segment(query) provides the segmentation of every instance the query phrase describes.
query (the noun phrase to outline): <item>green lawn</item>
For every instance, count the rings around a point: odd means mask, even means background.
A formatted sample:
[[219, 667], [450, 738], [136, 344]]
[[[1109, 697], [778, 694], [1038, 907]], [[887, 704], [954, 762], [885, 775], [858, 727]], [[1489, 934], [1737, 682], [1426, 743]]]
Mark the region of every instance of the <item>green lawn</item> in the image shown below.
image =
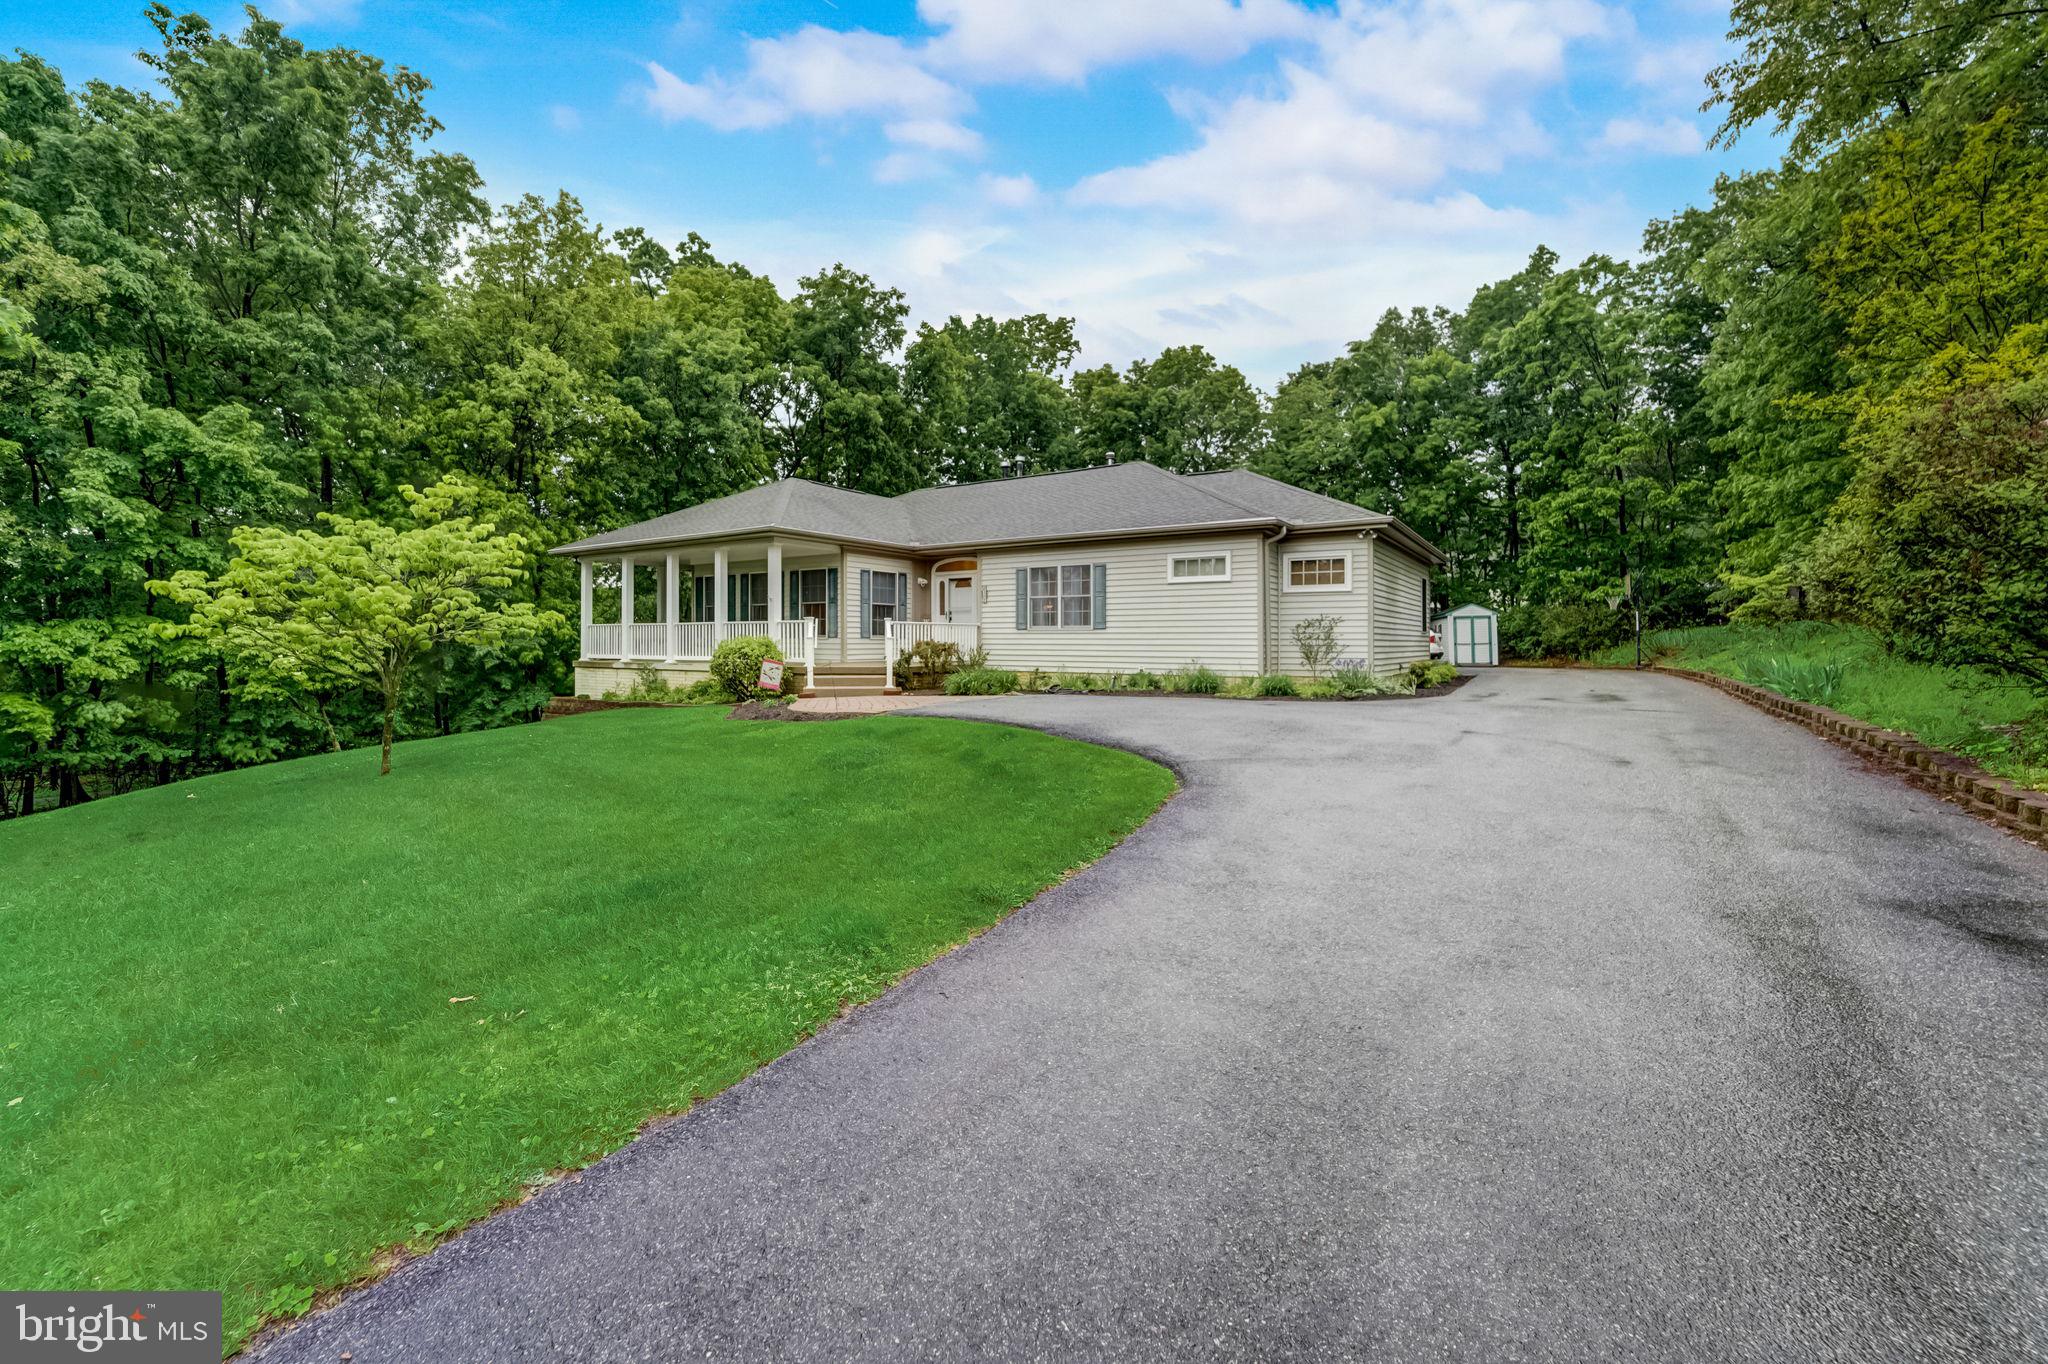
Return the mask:
[[[1817, 676], [1817, 665], [1839, 664], [1840, 680], [1833, 693], [1798, 696], [1863, 720], [1912, 735], [1930, 744], [1970, 756], [1991, 771], [2030, 786], [2048, 789], [2048, 723], [2038, 699], [2022, 686], [1977, 669], [1948, 668], [1914, 662], [1886, 652], [1878, 638], [1855, 626], [1802, 622], [1779, 626], [1721, 626], [1662, 631], [1645, 636], [1645, 656], [1770, 687], [1780, 674]], [[1633, 643], [1597, 655], [1592, 662], [1619, 665], [1633, 662]], [[1790, 663], [1790, 669], [1773, 669], [1773, 663]]]
[[721, 1090], [919, 964], [974, 934], [1127, 835], [1172, 792], [1171, 774], [1142, 758], [1012, 728], [930, 718], [747, 724], [701, 709], [622, 711], [400, 746], [392, 777], [378, 779], [374, 751], [321, 756], [171, 785], [0, 826], [0, 1283], [12, 1288], [135, 1287], [223, 1289], [230, 1347], [266, 1317], [301, 1311], [316, 1290], [363, 1277], [384, 1248], [431, 1243], [556, 1171], [585, 1164], [626, 1141], [645, 1119]]

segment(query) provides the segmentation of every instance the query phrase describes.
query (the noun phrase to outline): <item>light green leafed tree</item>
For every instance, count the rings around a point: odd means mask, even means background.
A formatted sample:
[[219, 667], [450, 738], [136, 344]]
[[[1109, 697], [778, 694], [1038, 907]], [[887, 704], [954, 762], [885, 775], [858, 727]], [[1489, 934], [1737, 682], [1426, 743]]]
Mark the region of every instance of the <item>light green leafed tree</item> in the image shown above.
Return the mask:
[[559, 616], [509, 598], [526, 572], [527, 549], [518, 535], [498, 535], [493, 525], [466, 514], [476, 489], [459, 481], [445, 481], [423, 491], [401, 488], [414, 524], [403, 528], [325, 513], [326, 531], [244, 528], [233, 535], [235, 556], [218, 577], [191, 570], [151, 585], [152, 590], [187, 607], [188, 621], [158, 627], [165, 635], [202, 639], [227, 657], [234, 672], [265, 690], [292, 689], [324, 719], [327, 702], [341, 691], [368, 691], [382, 711], [381, 772], [388, 774], [398, 712], [414, 670], [437, 651], [490, 648], [558, 625]]

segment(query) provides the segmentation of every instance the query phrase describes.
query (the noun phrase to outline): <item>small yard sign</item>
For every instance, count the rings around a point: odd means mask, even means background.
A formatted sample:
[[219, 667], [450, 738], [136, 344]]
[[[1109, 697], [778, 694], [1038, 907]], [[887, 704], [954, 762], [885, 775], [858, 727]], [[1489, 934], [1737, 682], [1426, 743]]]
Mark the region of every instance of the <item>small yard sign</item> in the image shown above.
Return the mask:
[[780, 694], [784, 666], [783, 662], [773, 659], [763, 659], [757, 684], [758, 689], [764, 692]]

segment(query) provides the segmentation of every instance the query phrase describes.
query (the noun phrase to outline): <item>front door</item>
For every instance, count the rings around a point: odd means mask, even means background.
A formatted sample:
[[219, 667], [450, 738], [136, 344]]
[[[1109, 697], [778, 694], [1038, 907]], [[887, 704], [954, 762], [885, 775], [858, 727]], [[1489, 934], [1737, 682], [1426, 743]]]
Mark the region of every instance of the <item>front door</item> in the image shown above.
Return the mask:
[[976, 622], [976, 605], [975, 576], [954, 574], [942, 578], [942, 618], [949, 623], [971, 625]]

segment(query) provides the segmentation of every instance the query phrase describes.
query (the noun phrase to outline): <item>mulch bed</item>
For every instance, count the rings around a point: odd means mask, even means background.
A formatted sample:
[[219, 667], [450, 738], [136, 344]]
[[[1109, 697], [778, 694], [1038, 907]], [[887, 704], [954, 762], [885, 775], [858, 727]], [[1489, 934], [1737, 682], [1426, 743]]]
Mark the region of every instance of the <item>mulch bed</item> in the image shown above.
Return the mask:
[[1226, 701], [1259, 700], [1304, 702], [1318, 704], [1376, 701], [1403, 701], [1441, 696], [1454, 691], [1474, 679], [1473, 675], [1461, 675], [1452, 681], [1405, 694], [1380, 694], [1347, 698], [1294, 696], [1262, 697], [1225, 696], [1218, 694], [1187, 693], [1162, 690], [1113, 690], [1069, 689], [1056, 686], [1037, 693], [1021, 691], [1011, 694], [1022, 695], [1083, 695], [1101, 697], [1123, 697], [1153, 699], [1168, 697], [1197, 700]]
[[861, 718], [862, 712], [826, 712], [800, 711], [787, 704], [773, 705], [751, 700], [733, 707], [728, 713], [728, 718], [739, 720], [804, 722]]

